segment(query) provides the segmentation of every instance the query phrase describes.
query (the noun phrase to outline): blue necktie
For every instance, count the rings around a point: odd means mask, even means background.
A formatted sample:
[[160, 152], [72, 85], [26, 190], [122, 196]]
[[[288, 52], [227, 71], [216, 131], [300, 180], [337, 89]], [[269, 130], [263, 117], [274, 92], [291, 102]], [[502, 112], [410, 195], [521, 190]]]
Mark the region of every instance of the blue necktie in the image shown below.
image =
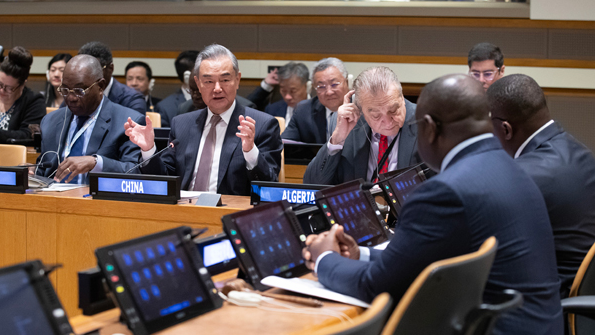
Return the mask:
[[[84, 134], [81, 134], [77, 139], [75, 143], [73, 144], [69, 154], [69, 157], [79, 156], [83, 156], [84, 142]], [[77, 120], [77, 126], [74, 132], [73, 137], [78, 133], [85, 123], [89, 118], [89, 116], [79, 116]], [[79, 179], [76, 175], [69, 183], [78, 184]], [[65, 178], [66, 180], [70, 174]]]

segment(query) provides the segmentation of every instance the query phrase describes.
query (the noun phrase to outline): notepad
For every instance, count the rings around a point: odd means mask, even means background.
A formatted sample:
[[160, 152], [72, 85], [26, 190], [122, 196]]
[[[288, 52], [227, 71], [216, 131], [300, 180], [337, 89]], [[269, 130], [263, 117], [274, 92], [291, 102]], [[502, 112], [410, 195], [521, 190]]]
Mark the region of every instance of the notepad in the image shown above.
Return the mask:
[[343, 294], [332, 291], [326, 288], [320, 283], [317, 281], [300, 278], [292, 278], [288, 279], [275, 276], [268, 276], [261, 280], [262, 284], [267, 286], [280, 288], [285, 290], [330, 300], [352, 305], [368, 308], [370, 305], [363, 301]]

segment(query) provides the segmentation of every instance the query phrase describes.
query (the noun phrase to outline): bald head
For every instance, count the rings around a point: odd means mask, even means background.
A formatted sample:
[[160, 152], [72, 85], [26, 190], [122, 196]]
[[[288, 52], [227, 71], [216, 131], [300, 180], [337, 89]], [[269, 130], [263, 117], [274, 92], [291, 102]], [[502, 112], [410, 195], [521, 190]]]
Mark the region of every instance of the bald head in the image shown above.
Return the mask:
[[448, 152], [462, 141], [478, 135], [491, 132], [492, 128], [489, 118], [488, 101], [481, 83], [469, 76], [461, 74], [453, 74], [444, 76], [434, 80], [424, 87], [418, 100], [416, 115], [418, 126], [418, 150], [423, 160], [433, 169], [438, 171], [442, 161]]
[[98, 60], [94, 57], [86, 54], [81, 54], [83, 55], [78, 55], [72, 58], [67, 64], [64, 71], [64, 73], [74, 71], [79, 72], [83, 72], [85, 76], [89, 76], [89, 79], [93, 81], [93, 82], [103, 78], [103, 74], [102, 67]]
[[491, 85], [487, 92], [495, 135], [499, 138], [505, 150], [513, 157], [524, 141], [551, 119], [549, 111], [543, 91], [534, 79], [521, 73], [504, 77]]

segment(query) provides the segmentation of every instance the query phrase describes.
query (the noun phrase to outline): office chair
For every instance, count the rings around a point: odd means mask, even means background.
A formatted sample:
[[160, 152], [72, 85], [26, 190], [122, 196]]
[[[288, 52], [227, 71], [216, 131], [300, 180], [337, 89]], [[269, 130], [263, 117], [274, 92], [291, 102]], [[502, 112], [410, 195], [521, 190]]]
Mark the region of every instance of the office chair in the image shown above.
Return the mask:
[[595, 245], [594, 243], [583, 260], [573, 282], [568, 298], [562, 300], [563, 313], [568, 314], [568, 323], [570, 330], [570, 334], [574, 335], [595, 334], [595, 266], [593, 266], [595, 253]]
[[[281, 166], [278, 179], [279, 182], [284, 183], [285, 181], [285, 171], [284, 154], [284, 150], [282, 150], [281, 165]], [[282, 117], [275, 117], [279, 123], [280, 129], [280, 134], [282, 134], [285, 129], [285, 119]]]
[[56, 107], [46, 107], [46, 114], [48, 114], [60, 108]]
[[321, 335], [325, 334], [342, 335], [379, 335], [381, 332], [393, 308], [393, 300], [388, 293], [382, 293], [376, 297], [370, 306], [365, 312], [353, 319], [353, 323], [344, 322], [318, 330], [310, 335]]
[[156, 112], [146, 112], [146, 117], [147, 115], [150, 119], [152, 123], [153, 128], [161, 128], [161, 114], [160, 114]]
[[15, 166], [26, 163], [27, 157], [27, 148], [22, 145], [0, 144], [0, 166]]
[[522, 296], [519, 292], [512, 290], [506, 290], [505, 294], [510, 300], [500, 305], [494, 305], [482, 304], [483, 293], [497, 249], [497, 240], [493, 236], [485, 241], [477, 252], [435, 262], [426, 267], [411, 285], [400, 301], [381, 335], [438, 334], [490, 334], [499, 314], [519, 306], [522, 302]]

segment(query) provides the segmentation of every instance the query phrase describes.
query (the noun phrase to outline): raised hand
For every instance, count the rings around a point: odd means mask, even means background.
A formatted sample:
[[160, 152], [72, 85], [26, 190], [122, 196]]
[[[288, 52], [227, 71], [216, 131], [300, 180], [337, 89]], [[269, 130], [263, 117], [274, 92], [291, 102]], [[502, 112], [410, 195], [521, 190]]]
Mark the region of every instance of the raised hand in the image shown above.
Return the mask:
[[254, 145], [255, 129], [255, 120], [248, 116], [246, 117], [240, 114], [239, 118], [240, 126], [238, 126], [239, 133], [235, 135], [241, 138], [242, 144], [242, 148], [244, 152], [248, 152], [252, 149]]
[[350, 90], [344, 97], [343, 105], [340, 106], [338, 110], [337, 120], [337, 124], [332, 135], [330, 140], [331, 144], [342, 144], [351, 131], [355, 126], [360, 116], [360, 112], [358, 108], [355, 104], [351, 102], [351, 98], [355, 92], [354, 90]]
[[129, 137], [131, 141], [137, 145], [144, 151], [148, 151], [153, 148], [154, 144], [154, 133], [151, 121], [149, 117], [146, 117], [146, 126], [139, 125], [135, 122], [129, 117], [127, 121], [124, 125], [125, 130], [125, 134]]
[[277, 68], [272, 71], [268, 73], [264, 80], [266, 83], [272, 86], [277, 85], [279, 84], [278, 75], [278, 70]]

